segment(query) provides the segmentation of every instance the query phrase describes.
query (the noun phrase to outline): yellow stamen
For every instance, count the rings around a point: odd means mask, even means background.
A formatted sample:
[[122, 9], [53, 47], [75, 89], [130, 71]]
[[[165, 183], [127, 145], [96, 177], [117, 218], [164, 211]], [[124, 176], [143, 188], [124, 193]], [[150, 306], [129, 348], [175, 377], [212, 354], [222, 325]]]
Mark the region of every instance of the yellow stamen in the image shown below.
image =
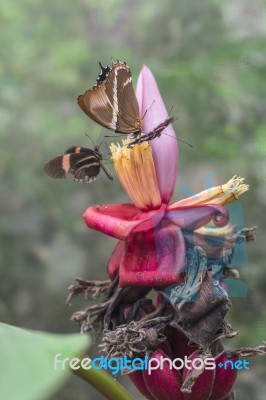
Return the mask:
[[112, 154], [111, 158], [114, 163], [114, 166], [120, 181], [123, 187], [135, 205], [139, 208], [144, 210], [160, 208], [161, 204], [161, 200], [155, 168], [153, 160], [151, 147], [147, 141], [135, 146], [131, 149], [127, 148], [127, 144], [131, 141], [127, 139], [122, 141], [123, 145], [116, 144], [111, 143], [110, 148]]
[[249, 185], [243, 184], [244, 178], [234, 176], [225, 184], [205, 190], [195, 195], [185, 199], [183, 199], [171, 205], [169, 209], [177, 207], [197, 205], [208, 204], [216, 204], [225, 205], [237, 199], [241, 195], [249, 189]]
[[218, 197], [208, 202], [208, 204], [218, 204], [225, 205], [229, 203], [238, 199], [240, 195], [244, 193], [249, 190], [249, 185], [243, 183], [243, 182], [245, 178], [237, 177], [235, 176], [229, 180], [225, 185], [222, 185], [222, 191], [223, 193]]

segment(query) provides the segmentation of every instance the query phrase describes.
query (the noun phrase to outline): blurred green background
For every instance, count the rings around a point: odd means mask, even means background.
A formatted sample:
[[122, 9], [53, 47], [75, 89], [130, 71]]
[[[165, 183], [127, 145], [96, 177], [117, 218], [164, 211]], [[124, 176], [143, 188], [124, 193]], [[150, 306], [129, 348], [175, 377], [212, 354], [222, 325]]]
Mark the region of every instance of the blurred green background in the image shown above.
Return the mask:
[[[163, 1], [147, 0], [68, 0], [57, 2], [50, 0], [9, 0], [1, 3], [0, 20], [1, 83], [0, 125], [1, 129], [0, 166], [1, 181], [0, 194], [1, 221], [0, 228], [1, 263], [0, 268], [1, 292], [0, 305], [1, 321], [23, 327], [54, 332], [77, 332], [79, 328], [69, 321], [71, 313], [86, 305], [85, 301], [75, 299], [71, 308], [65, 306], [67, 288], [76, 276], [91, 279], [106, 279], [106, 263], [115, 244], [114, 240], [97, 232], [88, 230], [82, 220], [82, 212], [91, 204], [129, 201], [118, 181], [110, 182], [103, 173], [97, 181], [87, 185], [76, 184], [70, 180], [54, 181], [43, 173], [43, 163], [73, 145], [92, 146], [85, 132], [96, 141], [107, 132], [87, 117], [77, 106], [76, 97], [95, 83], [99, 71], [98, 60], [110, 65], [112, 57], [127, 62], [131, 68], [135, 83], [142, 64], [147, 64], [155, 76], [168, 109], [174, 106], [172, 113], [177, 119], [174, 125], [178, 137], [194, 145], [193, 149], [179, 143], [180, 155], [179, 175], [175, 198], [178, 199], [211, 186], [224, 183], [235, 174], [244, 176], [252, 188], [240, 198], [246, 226], [258, 225], [257, 241], [248, 246], [249, 264], [241, 269], [241, 276], [248, 289], [247, 298], [233, 298], [233, 308], [228, 318], [240, 335], [228, 344], [235, 347], [241, 345], [259, 345], [266, 337], [266, 276], [264, 268], [266, 224], [265, 206], [266, 200], [266, 35], [266, 2], [243, 0], [167, 0]], [[265, 358], [251, 359], [251, 370], [239, 373], [237, 388], [238, 399], [265, 400], [266, 386], [265, 380], [266, 366]], [[101, 396], [74, 376], [51, 399], [101, 400]], [[143, 399], [125, 377], [119, 379], [137, 399]], [[95, 345], [90, 354], [96, 355]]]

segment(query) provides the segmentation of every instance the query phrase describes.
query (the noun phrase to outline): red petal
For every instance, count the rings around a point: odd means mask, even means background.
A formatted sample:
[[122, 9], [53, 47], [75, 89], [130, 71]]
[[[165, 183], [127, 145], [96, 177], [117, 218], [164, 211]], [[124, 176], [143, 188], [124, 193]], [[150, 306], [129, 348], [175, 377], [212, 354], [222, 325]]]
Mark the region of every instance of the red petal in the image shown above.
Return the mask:
[[161, 207], [157, 210], [150, 211], [148, 212], [143, 213], [143, 212], [138, 216], [143, 220], [135, 227], [131, 230], [135, 233], [136, 232], [142, 232], [147, 231], [157, 226], [162, 219], [164, 218], [167, 205], [163, 203], [162, 203]]
[[156, 228], [147, 232], [135, 233], [126, 241], [124, 249], [124, 254], [121, 261], [119, 273], [120, 278], [119, 283], [121, 287], [130, 286], [165, 286], [175, 284], [180, 282], [183, 269], [185, 265], [185, 246], [183, 237], [179, 228], [168, 222], [163, 221], [163, 223], [158, 224]]
[[156, 400], [149, 391], [144, 381], [143, 374], [143, 372], [139, 370], [137, 370], [133, 372], [127, 375], [141, 393], [148, 399], [151, 400]]
[[108, 235], [116, 238], [125, 240], [128, 234], [139, 222], [133, 220], [139, 212], [139, 211], [134, 205], [130, 204], [115, 204], [113, 205], [102, 205], [92, 206], [87, 209], [84, 214], [83, 217], [87, 225], [91, 228], [102, 232]]
[[121, 260], [123, 256], [124, 253], [125, 243], [124, 241], [119, 241], [116, 246], [108, 262], [108, 266], [107, 267], [109, 276], [111, 280], [114, 280], [119, 271]]
[[[203, 373], [198, 377], [193, 386], [192, 389], [191, 393], [183, 393], [184, 399], [185, 400], [208, 400], [210, 395], [212, 391], [215, 373], [215, 369], [213, 370], [207, 370], [205, 369]], [[190, 375], [193, 370], [191, 368], [191, 370], [185, 367], [184, 370], [183, 375], [183, 379], [186, 379]], [[192, 361], [198, 357], [198, 351], [195, 351], [190, 355], [188, 359]]]
[[142, 212], [132, 204], [114, 204], [112, 205], [98, 205], [89, 207], [84, 213], [83, 217], [87, 225], [91, 228], [102, 232], [118, 239], [125, 240], [133, 230], [142, 231], [150, 229], [157, 224], [164, 215], [164, 211], [167, 206], [163, 204], [159, 210], [154, 210], [147, 212]]
[[[182, 379], [181, 375], [179, 371], [174, 369], [170, 369], [168, 360], [166, 360], [163, 365], [163, 369], [157, 368], [159, 369], [152, 370], [150, 376], [147, 370], [143, 371], [144, 382], [145, 382], [147, 387], [156, 400], [183, 400], [183, 396], [181, 390]], [[161, 357], [168, 358], [163, 351], [159, 350], [154, 354], [150, 357], [160, 360]]]
[[231, 358], [226, 356], [224, 352], [216, 358], [216, 371], [213, 389], [211, 396], [209, 400], [222, 400], [226, 398], [226, 397], [231, 391], [236, 381], [237, 377], [237, 369], [231, 369], [230, 362], [228, 364], [226, 370], [223, 366], [221, 369], [218, 365], [220, 363], [224, 364], [227, 360], [231, 360], [233, 363], [239, 359], [237, 356]]

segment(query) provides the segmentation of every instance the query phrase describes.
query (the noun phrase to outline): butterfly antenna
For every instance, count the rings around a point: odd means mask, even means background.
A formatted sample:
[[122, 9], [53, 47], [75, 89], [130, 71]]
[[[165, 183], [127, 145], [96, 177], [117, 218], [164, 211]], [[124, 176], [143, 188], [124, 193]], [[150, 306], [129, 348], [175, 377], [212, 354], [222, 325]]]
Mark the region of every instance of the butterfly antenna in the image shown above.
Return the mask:
[[192, 148], [193, 148], [193, 145], [192, 145], [185, 141], [178, 138], [176, 138], [178, 141], [183, 143], [187, 145]]
[[187, 145], [192, 148], [194, 148], [192, 147], [194, 146], [189, 143], [183, 140], [168, 134], [164, 132], [161, 133], [163, 134], [177, 140], [178, 141], [183, 143]]
[[143, 120], [146, 115], [148, 111], [155, 102], [157, 100], [153, 100], [151, 104], [149, 105], [145, 111], [143, 116], [142, 117]]
[[[169, 118], [171, 114], [174, 107], [174, 106], [173, 104], [168, 114], [168, 116]], [[176, 120], [176, 119], [175, 118], [175, 120]]]
[[[178, 141], [183, 143], [187, 145], [192, 148], [194, 148], [192, 147], [194, 146], [189, 143], [176, 137], [176, 138]], [[168, 115], [170, 116], [171, 113], [173, 109], [174, 105], [173, 104]], [[177, 119], [178, 118], [173, 118], [172, 123], [176, 121]], [[172, 136], [165, 133], [163, 134], [166, 134], [168, 136], [172, 137]]]
[[86, 136], [90, 139], [94, 146], [95, 147], [97, 147], [93, 140], [89, 135], [85, 133], [85, 137]]
[[97, 147], [99, 151], [101, 146], [103, 143], [103, 139]]

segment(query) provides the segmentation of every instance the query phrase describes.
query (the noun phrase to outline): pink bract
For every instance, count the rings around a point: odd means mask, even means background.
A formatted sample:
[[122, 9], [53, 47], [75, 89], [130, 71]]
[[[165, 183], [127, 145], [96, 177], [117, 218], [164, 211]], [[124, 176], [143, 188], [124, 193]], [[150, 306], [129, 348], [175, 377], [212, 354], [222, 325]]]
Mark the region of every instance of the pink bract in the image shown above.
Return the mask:
[[[153, 156], [162, 202], [167, 203], [169, 202], [175, 189], [178, 167], [178, 143], [172, 125], [169, 125], [163, 132], [160, 138], [152, 141], [151, 144], [153, 152]], [[151, 72], [147, 66], [143, 65], [137, 82], [136, 93], [140, 109], [141, 115], [146, 114], [144, 118], [144, 131], [146, 132], [151, 131], [168, 117], [168, 112], [165, 106], [156, 82]]]

